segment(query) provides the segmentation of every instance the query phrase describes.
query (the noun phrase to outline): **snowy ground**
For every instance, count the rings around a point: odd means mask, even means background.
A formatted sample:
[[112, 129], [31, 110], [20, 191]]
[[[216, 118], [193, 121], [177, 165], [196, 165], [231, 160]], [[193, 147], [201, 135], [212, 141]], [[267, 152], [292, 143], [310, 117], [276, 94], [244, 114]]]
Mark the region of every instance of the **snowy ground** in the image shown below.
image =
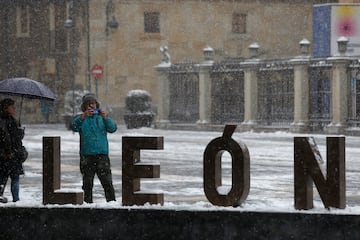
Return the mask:
[[[250, 153], [250, 192], [248, 198], [242, 206], [237, 208], [229, 207], [215, 207], [207, 200], [203, 191], [203, 153], [208, 143], [213, 139], [222, 135], [222, 132], [180, 131], [175, 131], [146, 128], [128, 130], [121, 124], [117, 132], [109, 135], [110, 149], [113, 177], [118, 202], [106, 203], [101, 185], [95, 177], [94, 198], [95, 203], [78, 206], [66, 205], [66, 207], [82, 207], [121, 208], [121, 156], [122, 136], [164, 136], [164, 150], [141, 150], [141, 161], [148, 163], [160, 163], [161, 173], [159, 179], [141, 180], [141, 190], [164, 193], [164, 206], [139, 206], [139, 208], [174, 209], [199, 210], [260, 211], [294, 212], [293, 173], [293, 140], [294, 134], [282, 132], [268, 133], [238, 132], [234, 133], [233, 138], [246, 144]], [[23, 141], [29, 152], [29, 158], [24, 165], [26, 174], [20, 178], [20, 201], [15, 203], [11, 202], [10, 188], [8, 183], [5, 194], [9, 199], [9, 203], [0, 205], [0, 207], [43, 207], [42, 202], [42, 136], [61, 136], [61, 154], [62, 188], [80, 190], [82, 183], [78, 165], [79, 159], [78, 154], [79, 138], [77, 134], [67, 130], [63, 124], [51, 124], [49, 125], [26, 125], [26, 135]], [[360, 137], [346, 137], [346, 184], [347, 208], [343, 210], [332, 209], [327, 211], [320, 200], [316, 189], [314, 187], [315, 209], [305, 212], [348, 214], [360, 214], [360, 162], [359, 158], [360, 152]], [[224, 185], [230, 188], [231, 182], [231, 159], [226, 152], [222, 159], [223, 176], [222, 180]], [[326, 160], [325, 135], [310, 135], [314, 136], [324, 159]]]

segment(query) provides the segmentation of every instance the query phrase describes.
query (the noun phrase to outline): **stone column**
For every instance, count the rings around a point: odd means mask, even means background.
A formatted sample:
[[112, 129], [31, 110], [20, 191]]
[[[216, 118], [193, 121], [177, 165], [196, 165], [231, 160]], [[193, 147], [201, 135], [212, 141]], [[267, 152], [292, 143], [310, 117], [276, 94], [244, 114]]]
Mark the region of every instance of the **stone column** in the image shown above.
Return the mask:
[[298, 133], [308, 132], [310, 130], [309, 119], [309, 86], [309, 74], [308, 70], [309, 64], [309, 50], [310, 42], [304, 38], [300, 43], [301, 56], [299, 56], [291, 60], [294, 67], [294, 120], [290, 127], [290, 131]]
[[300, 133], [309, 131], [309, 80], [308, 67], [309, 63], [308, 59], [297, 59], [291, 61], [294, 65], [294, 120], [290, 127], [290, 132], [296, 132]]
[[247, 131], [257, 127], [257, 122], [258, 100], [258, 83], [257, 74], [260, 63], [260, 59], [256, 59], [259, 45], [255, 43], [249, 46], [250, 54], [253, 58], [245, 61], [246, 62], [241, 63], [241, 66], [244, 70], [244, 120], [241, 125], [241, 130]]
[[332, 65], [332, 77], [331, 81], [332, 97], [332, 120], [330, 124], [325, 128], [326, 133], [331, 134], [343, 134], [347, 126], [346, 121], [348, 117], [348, 98], [349, 80], [347, 72], [347, 69], [350, 63], [350, 58], [346, 56], [347, 47], [348, 39], [344, 37], [341, 37], [337, 40], [338, 44], [338, 56], [328, 58], [328, 60]]
[[209, 124], [211, 121], [211, 113], [212, 109], [211, 108], [212, 104], [211, 97], [211, 89], [212, 89], [211, 85], [210, 70], [212, 67], [214, 62], [213, 59], [214, 50], [210, 47], [203, 48], [204, 60], [202, 63], [199, 64], [200, 71], [199, 69], [199, 119], [198, 124]]
[[350, 60], [345, 57], [332, 57], [327, 60], [332, 63], [332, 77], [331, 81], [332, 97], [332, 117], [331, 122], [325, 129], [326, 133], [333, 134], [343, 134], [346, 127], [346, 121], [348, 117], [348, 91], [349, 81], [347, 71], [348, 65], [350, 64]]
[[171, 64], [169, 63], [161, 63], [155, 67], [157, 72], [158, 80], [158, 93], [159, 99], [158, 97], [157, 112], [157, 116], [155, 124], [156, 127], [162, 128], [166, 127], [169, 123], [170, 103], [170, 96], [169, 75], [169, 71]]

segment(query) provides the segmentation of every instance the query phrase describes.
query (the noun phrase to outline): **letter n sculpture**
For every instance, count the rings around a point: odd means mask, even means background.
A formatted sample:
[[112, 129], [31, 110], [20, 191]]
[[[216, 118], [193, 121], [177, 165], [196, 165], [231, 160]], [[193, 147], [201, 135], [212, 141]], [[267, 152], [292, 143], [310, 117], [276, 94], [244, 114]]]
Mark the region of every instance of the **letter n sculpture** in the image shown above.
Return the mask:
[[313, 182], [314, 182], [325, 208], [329, 208], [331, 207], [343, 209], [345, 208], [345, 143], [345, 137], [327, 137], [327, 153], [326, 176], [322, 173], [322, 159], [313, 138], [307, 137], [294, 137], [294, 167], [295, 209], [303, 209], [305, 210], [313, 208]]

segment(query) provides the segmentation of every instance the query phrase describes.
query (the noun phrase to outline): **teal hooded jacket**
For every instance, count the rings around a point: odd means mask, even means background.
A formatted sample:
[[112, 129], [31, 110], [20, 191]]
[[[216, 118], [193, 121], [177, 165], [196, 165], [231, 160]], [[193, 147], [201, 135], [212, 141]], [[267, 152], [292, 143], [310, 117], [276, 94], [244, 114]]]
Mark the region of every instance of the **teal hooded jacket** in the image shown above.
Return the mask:
[[72, 123], [72, 130], [75, 132], [79, 132], [80, 138], [80, 155], [95, 155], [100, 154], [109, 155], [109, 146], [107, 137], [107, 133], [114, 133], [117, 129], [117, 125], [112, 119], [108, 117], [104, 120], [100, 115], [96, 114], [95, 115], [89, 116], [84, 119], [81, 118], [81, 115], [75, 117]]

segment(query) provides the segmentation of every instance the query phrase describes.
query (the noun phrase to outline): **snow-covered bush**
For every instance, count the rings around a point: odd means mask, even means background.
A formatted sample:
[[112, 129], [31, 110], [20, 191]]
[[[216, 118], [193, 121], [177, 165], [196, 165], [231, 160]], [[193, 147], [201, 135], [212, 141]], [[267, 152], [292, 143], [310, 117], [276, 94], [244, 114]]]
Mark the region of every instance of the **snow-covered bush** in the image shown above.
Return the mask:
[[151, 95], [147, 91], [139, 89], [134, 90], [130, 90], [127, 95], [126, 100], [126, 107], [124, 117], [124, 119], [128, 129], [132, 128], [150, 127], [152, 123], [155, 114], [153, 113], [151, 105]]

